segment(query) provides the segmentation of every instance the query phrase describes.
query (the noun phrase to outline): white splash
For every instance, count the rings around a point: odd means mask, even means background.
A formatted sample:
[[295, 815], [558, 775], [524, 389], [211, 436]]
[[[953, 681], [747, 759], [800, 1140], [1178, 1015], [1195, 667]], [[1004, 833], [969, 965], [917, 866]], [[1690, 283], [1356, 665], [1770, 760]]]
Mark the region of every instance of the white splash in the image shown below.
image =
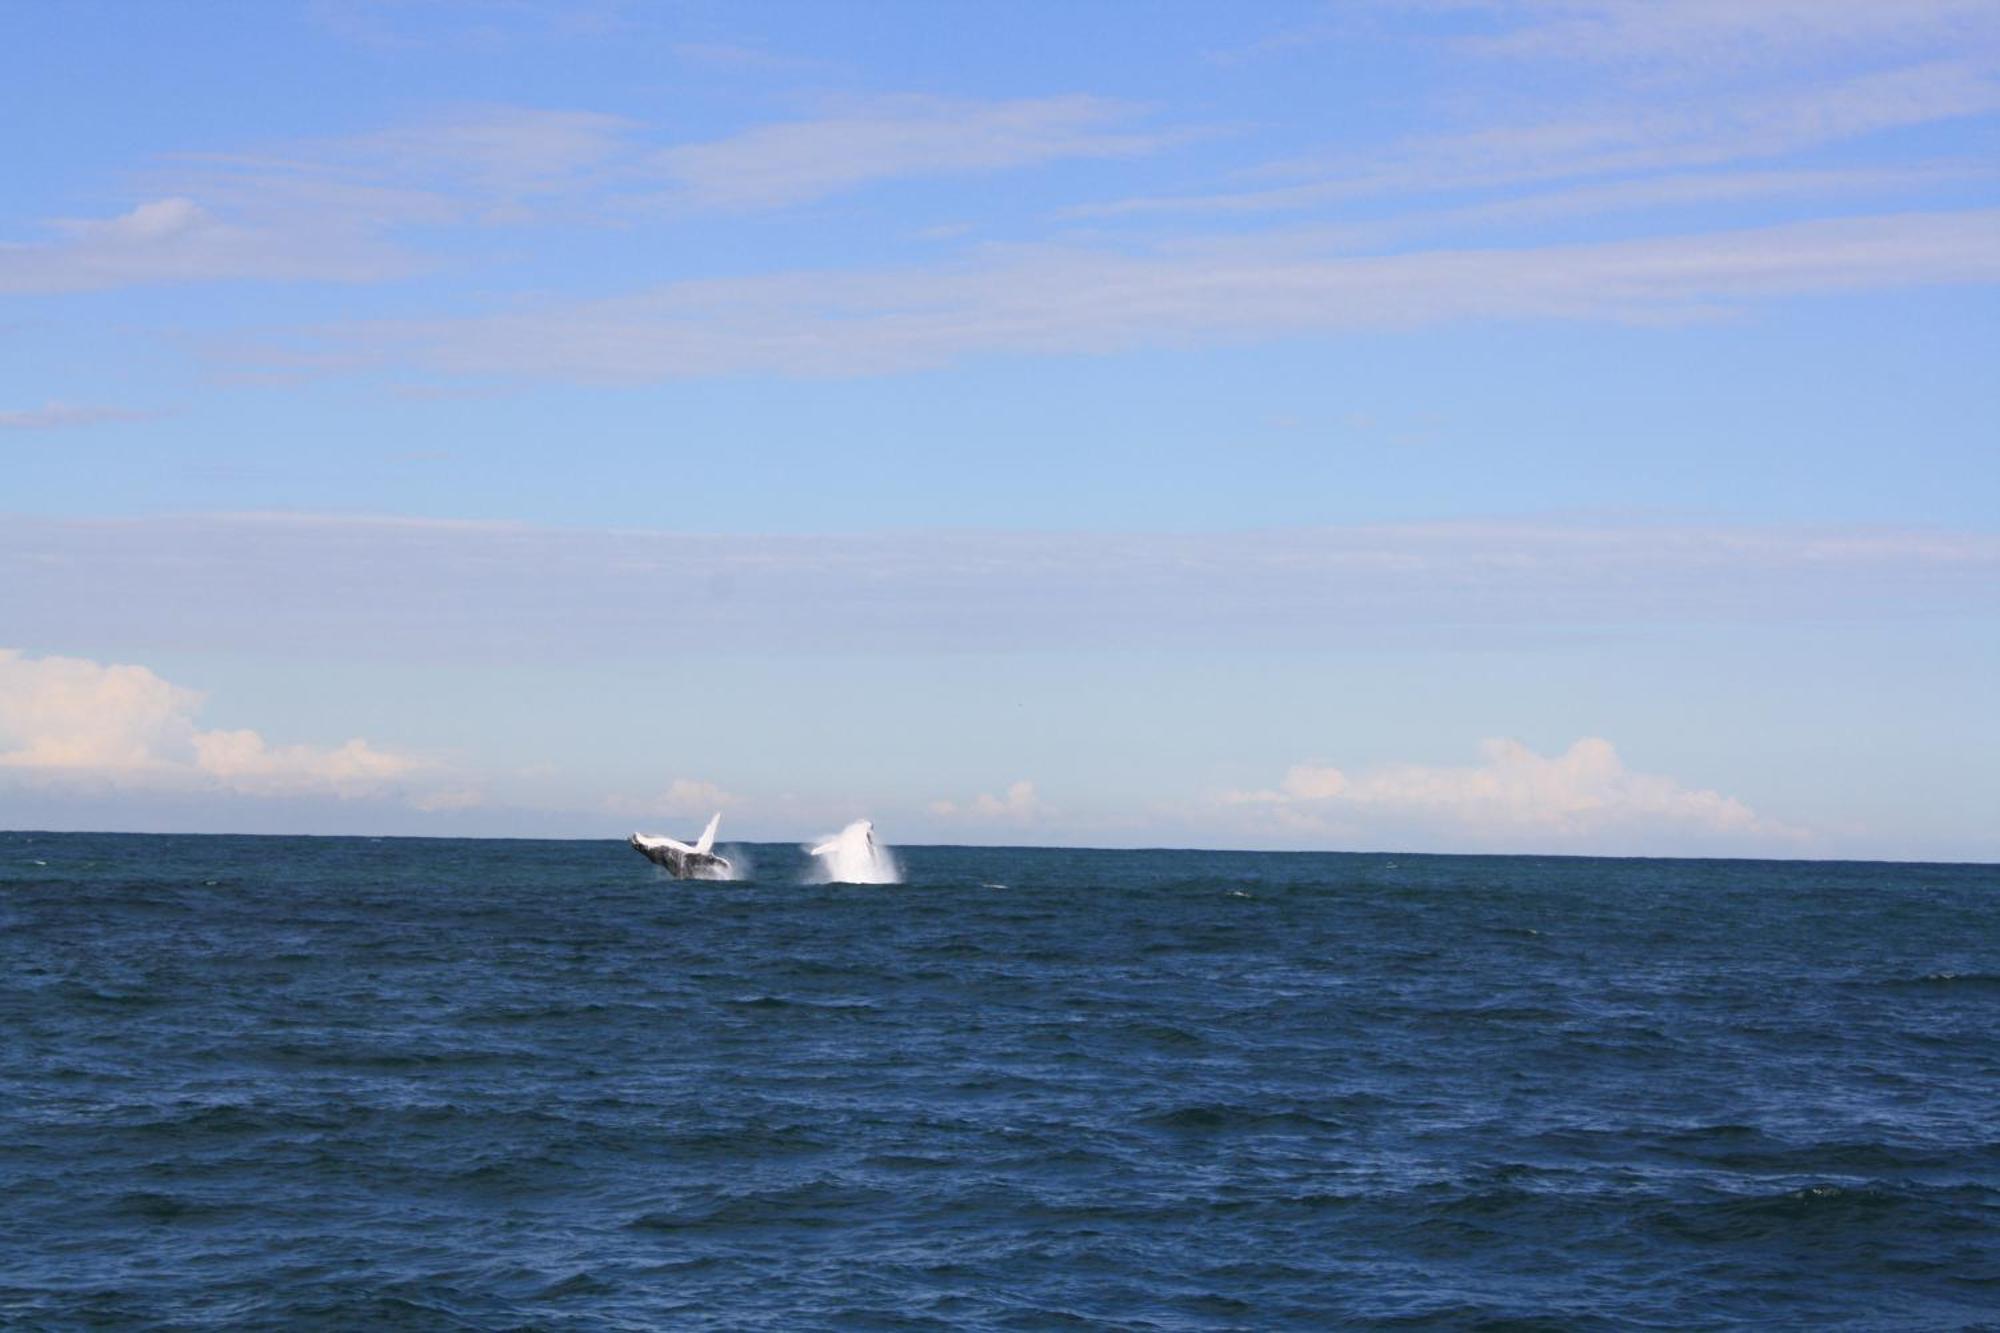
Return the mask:
[[864, 819], [851, 823], [839, 833], [808, 849], [818, 863], [816, 878], [822, 882], [869, 884], [892, 884], [901, 882], [900, 872], [893, 855], [875, 841], [872, 822]]

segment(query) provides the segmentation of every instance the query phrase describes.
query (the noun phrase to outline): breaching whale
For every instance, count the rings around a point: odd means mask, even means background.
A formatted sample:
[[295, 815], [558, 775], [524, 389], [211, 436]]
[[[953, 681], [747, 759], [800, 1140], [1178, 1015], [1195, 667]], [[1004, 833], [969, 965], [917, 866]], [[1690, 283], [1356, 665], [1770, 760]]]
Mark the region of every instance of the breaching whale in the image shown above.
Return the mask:
[[628, 844], [677, 878], [726, 879], [731, 877], [733, 868], [728, 860], [712, 851], [720, 817], [719, 811], [711, 819], [693, 846], [672, 838], [632, 833]]
[[900, 875], [893, 856], [875, 840], [872, 822], [864, 819], [849, 824], [838, 834], [806, 850], [819, 861], [820, 873], [825, 881], [861, 884], [891, 884], [900, 882]]

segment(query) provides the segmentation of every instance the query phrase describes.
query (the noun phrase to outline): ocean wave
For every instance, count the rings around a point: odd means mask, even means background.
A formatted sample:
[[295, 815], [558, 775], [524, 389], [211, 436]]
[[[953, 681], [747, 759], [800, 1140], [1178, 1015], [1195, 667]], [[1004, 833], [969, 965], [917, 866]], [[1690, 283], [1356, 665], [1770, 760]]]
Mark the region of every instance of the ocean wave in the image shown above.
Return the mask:
[[1180, 1106], [1140, 1115], [1139, 1123], [1161, 1130], [1203, 1133], [1236, 1133], [1241, 1132], [1318, 1134], [1349, 1128], [1344, 1121], [1295, 1109], [1269, 1109], [1230, 1103], [1205, 1103]]
[[1965, 972], [1942, 970], [1915, 976], [1882, 979], [1874, 983], [1878, 987], [1895, 990], [1972, 992], [2000, 992], [2000, 973], [1977, 971]]
[[908, 848], [908, 889], [702, 884], [662, 896], [599, 843], [65, 838], [35, 842], [51, 891], [7, 891], [0, 943], [0, 1171], [17, 1186], [0, 1218], [0, 1322], [22, 1326], [479, 1328], [1002, 1327], [1964, 1327], [1991, 1313], [2000, 1171], [1989, 1071], [2000, 1066], [2000, 871], [1873, 867], [1844, 879], [1815, 866], [1453, 858], [1357, 857]]
[[1921, 1220], [1935, 1226], [1947, 1215], [1956, 1215], [1964, 1224], [2000, 1211], [2000, 1194], [1983, 1186], [1963, 1185], [1930, 1188], [1909, 1184], [1839, 1184], [1818, 1181], [1767, 1193], [1720, 1196], [1658, 1207], [1643, 1219], [1649, 1229], [1686, 1240], [1718, 1245], [1778, 1239], [1832, 1242], [1859, 1248]]
[[778, 1226], [788, 1229], [824, 1229], [845, 1226], [854, 1211], [888, 1201], [888, 1191], [815, 1180], [785, 1187], [730, 1194], [677, 1208], [647, 1211], [625, 1221], [628, 1230], [672, 1232], [730, 1230]]

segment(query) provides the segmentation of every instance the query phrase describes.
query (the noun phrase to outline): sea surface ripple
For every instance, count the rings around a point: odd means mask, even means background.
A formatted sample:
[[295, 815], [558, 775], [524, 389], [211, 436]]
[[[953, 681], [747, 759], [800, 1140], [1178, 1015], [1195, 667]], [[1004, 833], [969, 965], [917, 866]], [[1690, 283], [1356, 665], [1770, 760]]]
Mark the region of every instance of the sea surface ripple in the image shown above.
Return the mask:
[[19, 1327], [640, 1328], [1995, 1328], [2000, 1320], [2000, 868], [1964, 866], [904, 847], [903, 886], [807, 885], [796, 848], [751, 847], [756, 883], [673, 883], [617, 843], [15, 834], [0, 839], [0, 1324]]

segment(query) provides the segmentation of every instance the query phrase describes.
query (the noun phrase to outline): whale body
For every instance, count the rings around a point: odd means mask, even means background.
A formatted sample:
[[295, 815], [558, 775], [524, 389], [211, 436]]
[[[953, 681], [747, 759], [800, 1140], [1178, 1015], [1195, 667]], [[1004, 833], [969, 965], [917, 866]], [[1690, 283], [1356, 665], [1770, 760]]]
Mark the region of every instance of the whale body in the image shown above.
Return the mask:
[[719, 812], [713, 816], [696, 842], [691, 845], [669, 837], [632, 833], [627, 841], [630, 846], [677, 878], [729, 879], [734, 870], [728, 859], [716, 854], [712, 850], [720, 818]]

